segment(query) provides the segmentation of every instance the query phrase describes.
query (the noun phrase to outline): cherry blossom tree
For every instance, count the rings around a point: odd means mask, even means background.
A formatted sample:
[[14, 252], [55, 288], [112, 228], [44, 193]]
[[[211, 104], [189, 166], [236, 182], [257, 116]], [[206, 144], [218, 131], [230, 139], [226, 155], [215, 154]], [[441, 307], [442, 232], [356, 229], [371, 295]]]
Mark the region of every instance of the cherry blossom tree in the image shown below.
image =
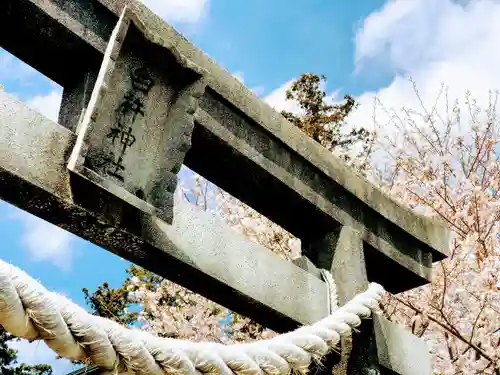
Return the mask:
[[468, 93], [463, 101], [457, 101], [450, 106], [447, 91], [444, 87], [431, 109], [426, 108], [414, 83], [415, 94], [422, 105], [420, 110], [403, 109], [395, 111], [385, 109], [381, 102], [376, 103], [390, 123], [376, 123], [377, 128], [390, 127], [395, 130], [381, 140], [382, 148], [392, 161], [389, 168], [379, 170], [374, 178], [386, 192], [403, 204], [420, 213], [438, 220], [452, 231], [449, 258], [435, 266], [432, 284], [395, 296], [388, 296], [384, 310], [391, 319], [406, 325], [417, 335], [426, 339], [429, 343], [436, 374], [500, 374], [500, 158], [500, 129], [497, 116], [497, 93], [491, 93], [483, 110]]
[[[385, 113], [388, 123], [376, 122], [374, 128], [395, 130], [378, 139], [378, 152], [371, 158], [375, 133], [362, 130], [341, 131], [344, 120], [356, 105], [348, 96], [343, 104], [327, 104], [320, 84], [321, 77], [305, 74], [289, 89], [288, 98], [300, 102], [301, 114], [282, 113], [285, 117], [317, 141], [369, 178], [390, 196], [414, 210], [441, 222], [452, 231], [448, 260], [435, 265], [432, 284], [396, 296], [388, 295], [384, 304], [384, 312], [390, 319], [406, 326], [415, 334], [424, 338], [429, 344], [436, 374], [500, 374], [500, 279], [500, 212], [499, 203], [500, 191], [499, 130], [496, 107], [497, 101], [496, 93], [491, 93], [489, 102], [483, 110], [468, 94], [463, 102], [457, 101], [450, 106], [445, 88], [429, 111], [423, 104], [419, 111], [406, 108], [396, 111], [386, 109], [380, 101], [375, 105]], [[146, 270], [133, 266], [128, 270], [129, 275], [120, 288], [114, 289], [104, 285], [86, 296], [95, 313], [112, 318], [126, 324], [141, 323], [141, 328], [161, 336], [201, 340], [209, 339], [227, 343], [260, 339], [274, 334], [258, 324]], [[191, 179], [184, 180], [182, 187], [185, 196], [190, 202], [223, 218], [235, 229], [289, 261], [301, 254], [300, 241], [274, 223], [196, 174], [191, 173]], [[383, 151], [386, 168], [372, 168], [373, 162], [377, 162]], [[362, 147], [354, 147], [360, 140]], [[416, 96], [422, 101], [415, 86]]]

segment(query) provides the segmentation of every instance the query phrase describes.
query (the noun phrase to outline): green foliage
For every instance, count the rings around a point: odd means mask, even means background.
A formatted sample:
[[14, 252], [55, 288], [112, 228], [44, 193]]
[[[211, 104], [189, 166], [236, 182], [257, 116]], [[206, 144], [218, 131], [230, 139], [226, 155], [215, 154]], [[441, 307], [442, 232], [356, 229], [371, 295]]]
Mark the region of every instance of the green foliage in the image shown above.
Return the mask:
[[133, 288], [131, 288], [130, 279], [135, 276], [141, 280], [141, 284], [152, 290], [160, 284], [163, 279], [151, 272], [138, 266], [132, 265], [127, 271], [128, 275], [120, 288], [111, 288], [106, 281], [91, 294], [87, 288], [82, 289], [86, 300], [92, 310], [93, 314], [106, 318], [127, 326], [137, 322], [138, 312], [130, 312], [129, 308], [131, 304], [129, 296]]
[[5, 375], [52, 375], [52, 370], [51, 366], [45, 364], [32, 366], [24, 364], [17, 364], [17, 355], [18, 351], [8, 347], [8, 342], [18, 339], [6, 331], [0, 325], [0, 374]]
[[90, 306], [94, 314], [114, 321], [124, 325], [130, 325], [137, 321], [137, 312], [128, 312], [129, 300], [128, 298], [129, 292], [126, 287], [127, 283], [127, 279], [121, 288], [111, 288], [107, 282], [105, 282], [94, 291], [96, 292], [90, 293], [86, 287], [82, 290], [85, 296], [86, 301]]
[[[330, 104], [325, 101], [326, 93], [322, 90], [321, 85], [322, 81], [326, 83], [326, 77], [309, 73], [301, 75], [299, 79], [295, 81], [286, 93], [286, 100], [295, 100], [298, 104], [302, 112], [300, 116], [286, 111], [282, 111], [281, 115], [331, 152], [338, 149], [346, 150], [352, 147], [359, 142], [369, 145], [371, 134], [364, 128], [354, 128], [347, 132], [343, 132], [343, 126], [347, 117], [357, 106], [357, 104], [352, 96], [348, 95], [344, 95], [344, 102], [337, 104]], [[367, 148], [363, 146], [363, 154], [369, 152]], [[344, 158], [349, 159], [349, 156], [344, 155]]]

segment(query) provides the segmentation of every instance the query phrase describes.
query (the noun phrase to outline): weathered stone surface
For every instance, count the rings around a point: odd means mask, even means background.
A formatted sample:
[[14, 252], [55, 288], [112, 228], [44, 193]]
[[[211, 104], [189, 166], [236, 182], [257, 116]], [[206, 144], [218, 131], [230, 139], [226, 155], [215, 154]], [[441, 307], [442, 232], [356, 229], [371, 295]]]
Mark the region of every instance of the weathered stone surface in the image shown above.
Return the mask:
[[292, 125], [238, 81], [151, 11], [141, 3], [133, 0], [98, 0], [116, 14], [120, 13], [124, 3], [128, 4], [148, 26], [150, 30], [171, 45], [175, 45], [179, 52], [209, 72], [208, 86], [217, 94], [221, 96], [239, 111], [254, 121], [256, 126], [261, 126], [333, 180], [341, 185], [349, 192], [386, 218], [437, 250], [446, 253], [448, 246], [445, 229], [424, 217], [418, 216], [400, 206], [362, 178], [349, 170], [342, 161], [334, 157], [325, 149], [303, 134], [300, 130]]
[[[0, 4], [0, 29], [22, 28], [15, 38], [0, 36], [0, 43], [5, 47], [64, 86], [73, 86], [86, 72], [98, 70], [109, 38], [124, 5], [128, 4], [148, 34], [146, 38], [167, 49], [174, 49], [180, 55], [208, 72], [206, 77], [207, 89], [200, 101], [201, 108], [197, 110], [191, 148], [184, 163], [222, 188], [259, 211], [304, 241], [323, 236], [341, 225], [351, 226], [361, 233], [365, 242], [369, 245], [367, 255], [368, 271], [374, 281], [382, 282], [391, 292], [398, 292], [429, 282], [431, 262], [444, 258], [448, 244], [447, 233], [442, 227], [399, 206], [362, 178], [346, 168], [343, 163], [302, 133], [158, 17], [140, 3], [132, 0], [69, 0], [64, 2], [57, 0], [7, 0]], [[36, 54], [24, 47], [35, 45], [45, 45], [45, 52]], [[73, 70], [62, 69], [61, 59], [73, 66]], [[399, 279], [398, 283], [392, 283], [387, 274]], [[34, 27], [35, 22], [49, 32], [40, 32], [40, 27]], [[75, 125], [65, 121], [64, 125], [74, 129]], [[166, 197], [160, 194], [158, 201], [164, 201]], [[159, 176], [168, 176], [168, 169]], [[166, 183], [160, 179], [159, 187]], [[379, 272], [383, 268], [392, 272]], [[68, 112], [79, 112], [63, 108]]]
[[[166, 49], [172, 49], [189, 61], [208, 72], [206, 79], [207, 89], [200, 101], [201, 108], [197, 110], [191, 150], [187, 153], [185, 164], [230, 193], [259, 211], [304, 241], [319, 237], [334, 230], [338, 225], [348, 225], [359, 231], [371, 250], [367, 253], [368, 271], [374, 280], [384, 284], [391, 292], [398, 292], [429, 282], [431, 262], [442, 259], [448, 245], [447, 232], [433, 221], [417, 216], [399, 206], [362, 178], [346, 168], [344, 164], [319, 145], [307, 137], [254, 95], [239, 82], [144, 6], [136, 1], [94, 0], [71, 0], [64, 2], [53, 0], [8, 0], [0, 5], [0, 27], [14, 27], [23, 29], [13, 38], [0, 37], [2, 45], [64, 86], [71, 87], [87, 72], [99, 69], [108, 39], [125, 4], [130, 6], [144, 30], [148, 30], [146, 38]], [[63, 111], [74, 114], [69, 117], [61, 114], [66, 126], [74, 130], [75, 125], [68, 122], [69, 118], [76, 119], [79, 108], [74, 110], [64, 107]], [[38, 42], [46, 46], [46, 52], [35, 54], [23, 46], [32, 46]], [[391, 283], [387, 272], [379, 273], [380, 268], [391, 269], [400, 282]], [[71, 55], [69, 62], [74, 69], [62, 71], [59, 60], [67, 60]], [[50, 31], [46, 34], [33, 27], [35, 23]], [[160, 194], [157, 201], [164, 201], [169, 198]], [[169, 174], [167, 168], [160, 175], [164, 178]], [[160, 180], [157, 186], [168, 183]]]
[[[218, 122], [203, 110], [199, 109], [196, 114], [196, 121], [209, 131], [201, 135], [198, 129], [194, 130], [193, 148], [187, 156], [187, 165], [198, 171], [206, 171], [212, 181], [238, 197], [250, 197], [246, 202], [253, 207], [278, 223], [306, 243], [337, 229], [340, 224], [352, 226], [361, 233], [364, 241], [370, 245], [368, 266], [373, 280], [386, 285], [388, 289], [394, 292], [405, 290], [412, 286], [421, 285], [431, 278], [432, 255], [429, 248], [376, 213], [347, 193], [343, 187], [330, 181], [320, 172], [314, 170], [314, 166], [294, 154], [285, 145], [241, 119], [226, 111], [218, 116]], [[396, 284], [387, 279], [387, 273], [381, 268], [389, 268], [394, 271], [401, 283]], [[203, 158], [200, 149], [212, 151], [210, 158]], [[206, 107], [206, 94], [201, 100], [200, 106]], [[307, 252], [311, 260], [316, 256]], [[247, 172], [240, 175], [241, 169]]]
[[26, 1], [8, 0], [0, 2], [0, 45], [50, 78], [64, 87], [73, 84], [75, 77], [80, 76], [90, 68], [94, 68], [98, 70], [111, 32], [117, 21], [117, 17], [102, 5], [83, 0], [74, 1], [54, 0], [30, 0]]
[[[341, 359], [339, 363], [332, 362], [334, 375], [376, 374], [385, 375], [395, 374], [406, 375], [431, 375], [430, 357], [426, 343], [399, 326], [378, 315], [374, 315], [373, 319], [364, 321], [358, 332], [351, 339], [343, 339]], [[331, 267], [336, 284], [339, 303], [341, 305], [358, 293], [366, 289], [369, 279], [365, 265], [364, 247], [360, 234], [351, 228], [344, 226], [341, 230], [332, 233], [309, 244], [319, 255], [316, 265], [322, 268]], [[319, 271], [306, 257], [302, 257], [300, 262], [295, 263], [314, 274]], [[330, 373], [328, 365], [324, 372]]]
[[318, 278], [322, 280], [320, 269], [315, 266], [306, 256], [302, 256], [300, 257], [292, 260], [293, 263], [305, 271]]
[[194, 122], [193, 116], [197, 107], [197, 98], [201, 96], [205, 88], [203, 80], [204, 70], [189, 62], [173, 48], [167, 49], [152, 42], [143, 35], [148, 33], [139, 20], [135, 20], [134, 15], [125, 8], [113, 32], [87, 109], [78, 130], [78, 140], [67, 167], [92, 181], [107, 180], [103, 186], [115, 185], [108, 191], [118, 193], [122, 189], [146, 201], [159, 210], [153, 212], [167, 222], [172, 221], [173, 195], [177, 185], [177, 174], [183, 164], [185, 153], [189, 150]]
[[67, 84], [63, 89], [63, 93], [61, 101], [58, 119], [59, 124], [64, 126], [73, 132], [78, 133], [78, 127], [82, 123], [84, 114], [90, 100], [91, 95], [97, 79], [98, 71], [93, 70], [89, 70], [76, 77], [72, 82]]
[[379, 362], [384, 368], [400, 375], [432, 375], [432, 369], [429, 351], [427, 345], [424, 340], [413, 335], [402, 327], [396, 324], [391, 322], [382, 316], [375, 316], [374, 319], [375, 336]]
[[[331, 264], [331, 271], [336, 282], [339, 304], [342, 305], [367, 288], [369, 282], [364, 254], [364, 246], [361, 234], [351, 227], [343, 226], [340, 231], [332, 233], [319, 240], [315, 246], [319, 247], [325, 258], [332, 253]], [[361, 325], [358, 332], [350, 339], [342, 339], [342, 350], [347, 351], [348, 357], [343, 365], [334, 370], [334, 375], [363, 375], [368, 374], [377, 375], [382, 374], [378, 361], [373, 324], [373, 320], [364, 320]]]
[[[68, 171], [66, 163], [76, 140], [76, 135], [27, 107], [4, 92], [0, 92], [0, 198], [152, 271], [278, 331], [287, 331], [300, 325], [313, 323], [327, 314], [325, 283], [259, 245], [249, 241], [210, 213], [201, 211], [177, 195], [174, 206], [174, 220], [171, 226], [135, 208], [132, 195], [121, 199]], [[255, 277], [255, 269], [259, 269], [259, 277]]]

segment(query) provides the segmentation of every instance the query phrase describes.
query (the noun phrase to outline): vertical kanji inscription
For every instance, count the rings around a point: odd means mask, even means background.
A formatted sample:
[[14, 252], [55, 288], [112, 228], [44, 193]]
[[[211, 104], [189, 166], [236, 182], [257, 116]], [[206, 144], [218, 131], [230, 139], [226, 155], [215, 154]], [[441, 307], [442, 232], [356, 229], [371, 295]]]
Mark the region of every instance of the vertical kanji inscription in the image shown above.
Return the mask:
[[123, 173], [125, 169], [123, 161], [128, 149], [136, 143], [136, 138], [133, 132], [133, 126], [139, 117], [144, 118], [146, 115], [146, 110], [145, 101], [155, 83], [147, 69], [141, 66], [132, 70], [130, 74], [131, 84], [131, 88], [124, 96], [115, 112], [115, 119], [114, 124], [107, 133], [106, 138], [110, 140], [114, 150], [110, 150], [100, 162], [95, 165], [99, 168], [103, 168], [106, 175], [114, 177], [123, 182], [124, 180]]

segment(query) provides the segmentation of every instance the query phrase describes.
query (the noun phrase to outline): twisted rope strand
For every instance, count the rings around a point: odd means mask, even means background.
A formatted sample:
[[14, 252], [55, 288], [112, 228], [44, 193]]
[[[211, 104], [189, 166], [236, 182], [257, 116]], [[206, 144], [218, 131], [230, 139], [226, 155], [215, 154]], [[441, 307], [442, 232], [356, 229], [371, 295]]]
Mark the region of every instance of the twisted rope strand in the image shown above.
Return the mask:
[[130, 329], [110, 320], [92, 315], [63, 296], [50, 292], [24, 272], [0, 259], [0, 323], [8, 332], [31, 341], [41, 339], [60, 356], [74, 360], [81, 360], [88, 356], [93, 363], [104, 370], [115, 372], [129, 370], [141, 375], [185, 374], [190, 375], [206, 374], [229, 375], [286, 375], [293, 371], [305, 373], [311, 362], [326, 355], [330, 349], [339, 343], [341, 337], [351, 336], [353, 328], [361, 325], [361, 318], [369, 318], [372, 311], [378, 311], [378, 303], [384, 291], [380, 285], [372, 283], [365, 292], [361, 293], [327, 317], [310, 326], [304, 326], [294, 331], [266, 340], [243, 344], [227, 345], [212, 342], [200, 343], [158, 337], [138, 329]]
[[321, 275], [327, 287], [327, 301], [330, 315], [334, 311], [339, 307], [338, 303], [338, 299], [336, 286], [335, 281], [331, 272], [325, 269], [320, 269]]

